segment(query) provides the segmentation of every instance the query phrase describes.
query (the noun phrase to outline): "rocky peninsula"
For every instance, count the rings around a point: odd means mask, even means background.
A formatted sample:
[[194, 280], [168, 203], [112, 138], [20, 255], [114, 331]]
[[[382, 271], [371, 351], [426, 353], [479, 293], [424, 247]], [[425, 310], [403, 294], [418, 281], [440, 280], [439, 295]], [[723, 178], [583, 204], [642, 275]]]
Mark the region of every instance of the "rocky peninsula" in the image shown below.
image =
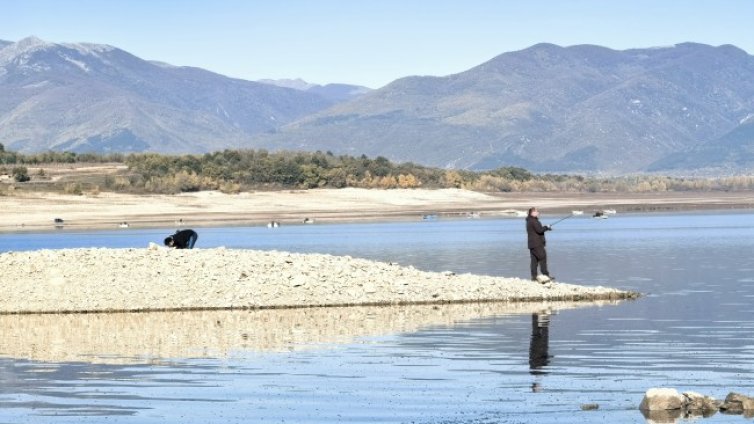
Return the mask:
[[559, 283], [542, 284], [522, 279], [442, 272], [427, 272], [410, 267], [343, 256], [216, 248], [210, 249], [174, 250], [154, 246], [148, 249], [118, 249], [96, 248], [8, 252], [0, 254], [0, 313], [56, 313], [285, 308], [296, 307], [449, 303], [500, 301], [542, 301], [605, 300], [635, 298], [638, 294], [605, 287], [590, 287]]

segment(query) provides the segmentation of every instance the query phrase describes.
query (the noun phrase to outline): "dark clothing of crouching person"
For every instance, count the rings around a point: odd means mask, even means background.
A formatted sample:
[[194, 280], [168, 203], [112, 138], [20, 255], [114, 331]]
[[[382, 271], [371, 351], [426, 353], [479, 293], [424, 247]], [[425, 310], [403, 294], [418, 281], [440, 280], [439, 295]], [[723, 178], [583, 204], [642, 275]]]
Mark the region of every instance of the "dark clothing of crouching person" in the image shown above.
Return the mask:
[[166, 246], [171, 247], [178, 249], [192, 249], [199, 235], [194, 231], [189, 229], [178, 231], [174, 234], [165, 238], [164, 243]]
[[549, 274], [547, 266], [547, 256], [545, 248], [546, 243], [545, 232], [550, 231], [552, 228], [548, 226], [543, 226], [538, 219], [539, 213], [536, 208], [530, 208], [526, 220], [526, 227], [528, 239], [528, 247], [530, 251], [530, 267], [532, 280], [537, 280], [537, 268], [539, 267], [543, 275], [553, 278]]

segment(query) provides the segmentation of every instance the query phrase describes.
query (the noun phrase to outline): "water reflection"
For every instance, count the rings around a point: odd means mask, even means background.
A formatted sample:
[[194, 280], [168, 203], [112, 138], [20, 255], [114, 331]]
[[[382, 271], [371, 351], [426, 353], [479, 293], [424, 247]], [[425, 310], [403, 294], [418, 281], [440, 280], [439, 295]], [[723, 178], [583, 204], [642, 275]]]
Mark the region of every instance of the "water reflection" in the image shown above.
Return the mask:
[[[705, 418], [709, 418], [717, 414], [717, 410], [709, 411], [690, 411], [679, 409], [674, 410], [660, 410], [652, 411], [642, 410], [640, 411], [648, 424], [674, 424], [697, 420]], [[728, 416], [739, 416], [745, 419], [750, 419], [754, 418], [754, 411], [750, 410], [746, 410], [739, 412], [721, 412], [721, 415]]]
[[537, 340], [532, 336], [532, 350], [535, 354], [536, 369], [547, 364], [547, 331], [545, 314], [536, 311], [603, 305], [617, 302], [595, 302], [500, 303], [386, 306], [255, 310], [92, 314], [0, 315], [0, 356], [48, 362], [83, 361], [97, 363], [147, 363], [169, 358], [222, 358], [248, 351], [281, 351], [311, 348], [339, 343], [350, 343], [358, 338], [416, 331], [430, 326], [451, 326], [459, 322], [502, 315], [535, 313]]
[[[542, 368], [548, 365], [551, 358], [549, 354], [549, 330], [550, 318], [552, 314], [552, 310], [547, 309], [532, 313], [532, 328], [530, 340], [529, 355], [529, 363], [530, 373], [535, 376], [547, 374]], [[541, 383], [536, 379], [532, 384], [532, 392], [541, 392], [543, 389]]]
[[540, 369], [548, 364], [551, 357], [548, 352], [549, 338], [549, 328], [551, 311], [545, 310], [532, 314], [532, 330], [530, 347], [529, 352], [529, 362], [531, 373], [535, 375], [546, 373]]

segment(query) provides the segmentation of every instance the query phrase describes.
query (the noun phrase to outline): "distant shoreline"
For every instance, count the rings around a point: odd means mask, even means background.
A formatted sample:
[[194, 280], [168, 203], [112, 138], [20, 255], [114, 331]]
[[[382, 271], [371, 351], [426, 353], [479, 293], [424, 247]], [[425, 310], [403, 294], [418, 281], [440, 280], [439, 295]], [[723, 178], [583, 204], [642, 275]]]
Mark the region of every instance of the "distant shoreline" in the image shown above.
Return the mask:
[[348, 188], [340, 189], [265, 191], [231, 194], [216, 192], [199, 192], [174, 195], [138, 195], [107, 193], [95, 195], [66, 195], [50, 193], [26, 193], [0, 197], [0, 207], [3, 211], [0, 232], [40, 232], [56, 229], [55, 218], [63, 219], [62, 228], [79, 230], [98, 229], [176, 227], [241, 226], [265, 225], [274, 220], [282, 225], [301, 224], [308, 218], [311, 223], [362, 222], [420, 220], [424, 217], [481, 217], [515, 217], [532, 205], [539, 207], [544, 214], [563, 214], [578, 209], [588, 216], [597, 210], [614, 209], [619, 213], [709, 210], [754, 210], [754, 192], [579, 193], [482, 193], [457, 189], [399, 189], [385, 190]]

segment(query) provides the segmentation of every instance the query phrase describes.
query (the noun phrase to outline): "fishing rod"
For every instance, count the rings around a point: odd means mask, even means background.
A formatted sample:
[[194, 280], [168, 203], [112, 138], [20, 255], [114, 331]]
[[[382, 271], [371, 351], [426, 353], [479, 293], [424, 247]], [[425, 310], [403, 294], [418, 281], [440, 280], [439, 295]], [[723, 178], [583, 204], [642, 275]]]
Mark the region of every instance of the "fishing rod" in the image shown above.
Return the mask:
[[552, 223], [547, 226], [551, 227], [556, 224], [570, 218], [574, 216], [573, 214], [570, 214], [558, 220], [553, 223]]

